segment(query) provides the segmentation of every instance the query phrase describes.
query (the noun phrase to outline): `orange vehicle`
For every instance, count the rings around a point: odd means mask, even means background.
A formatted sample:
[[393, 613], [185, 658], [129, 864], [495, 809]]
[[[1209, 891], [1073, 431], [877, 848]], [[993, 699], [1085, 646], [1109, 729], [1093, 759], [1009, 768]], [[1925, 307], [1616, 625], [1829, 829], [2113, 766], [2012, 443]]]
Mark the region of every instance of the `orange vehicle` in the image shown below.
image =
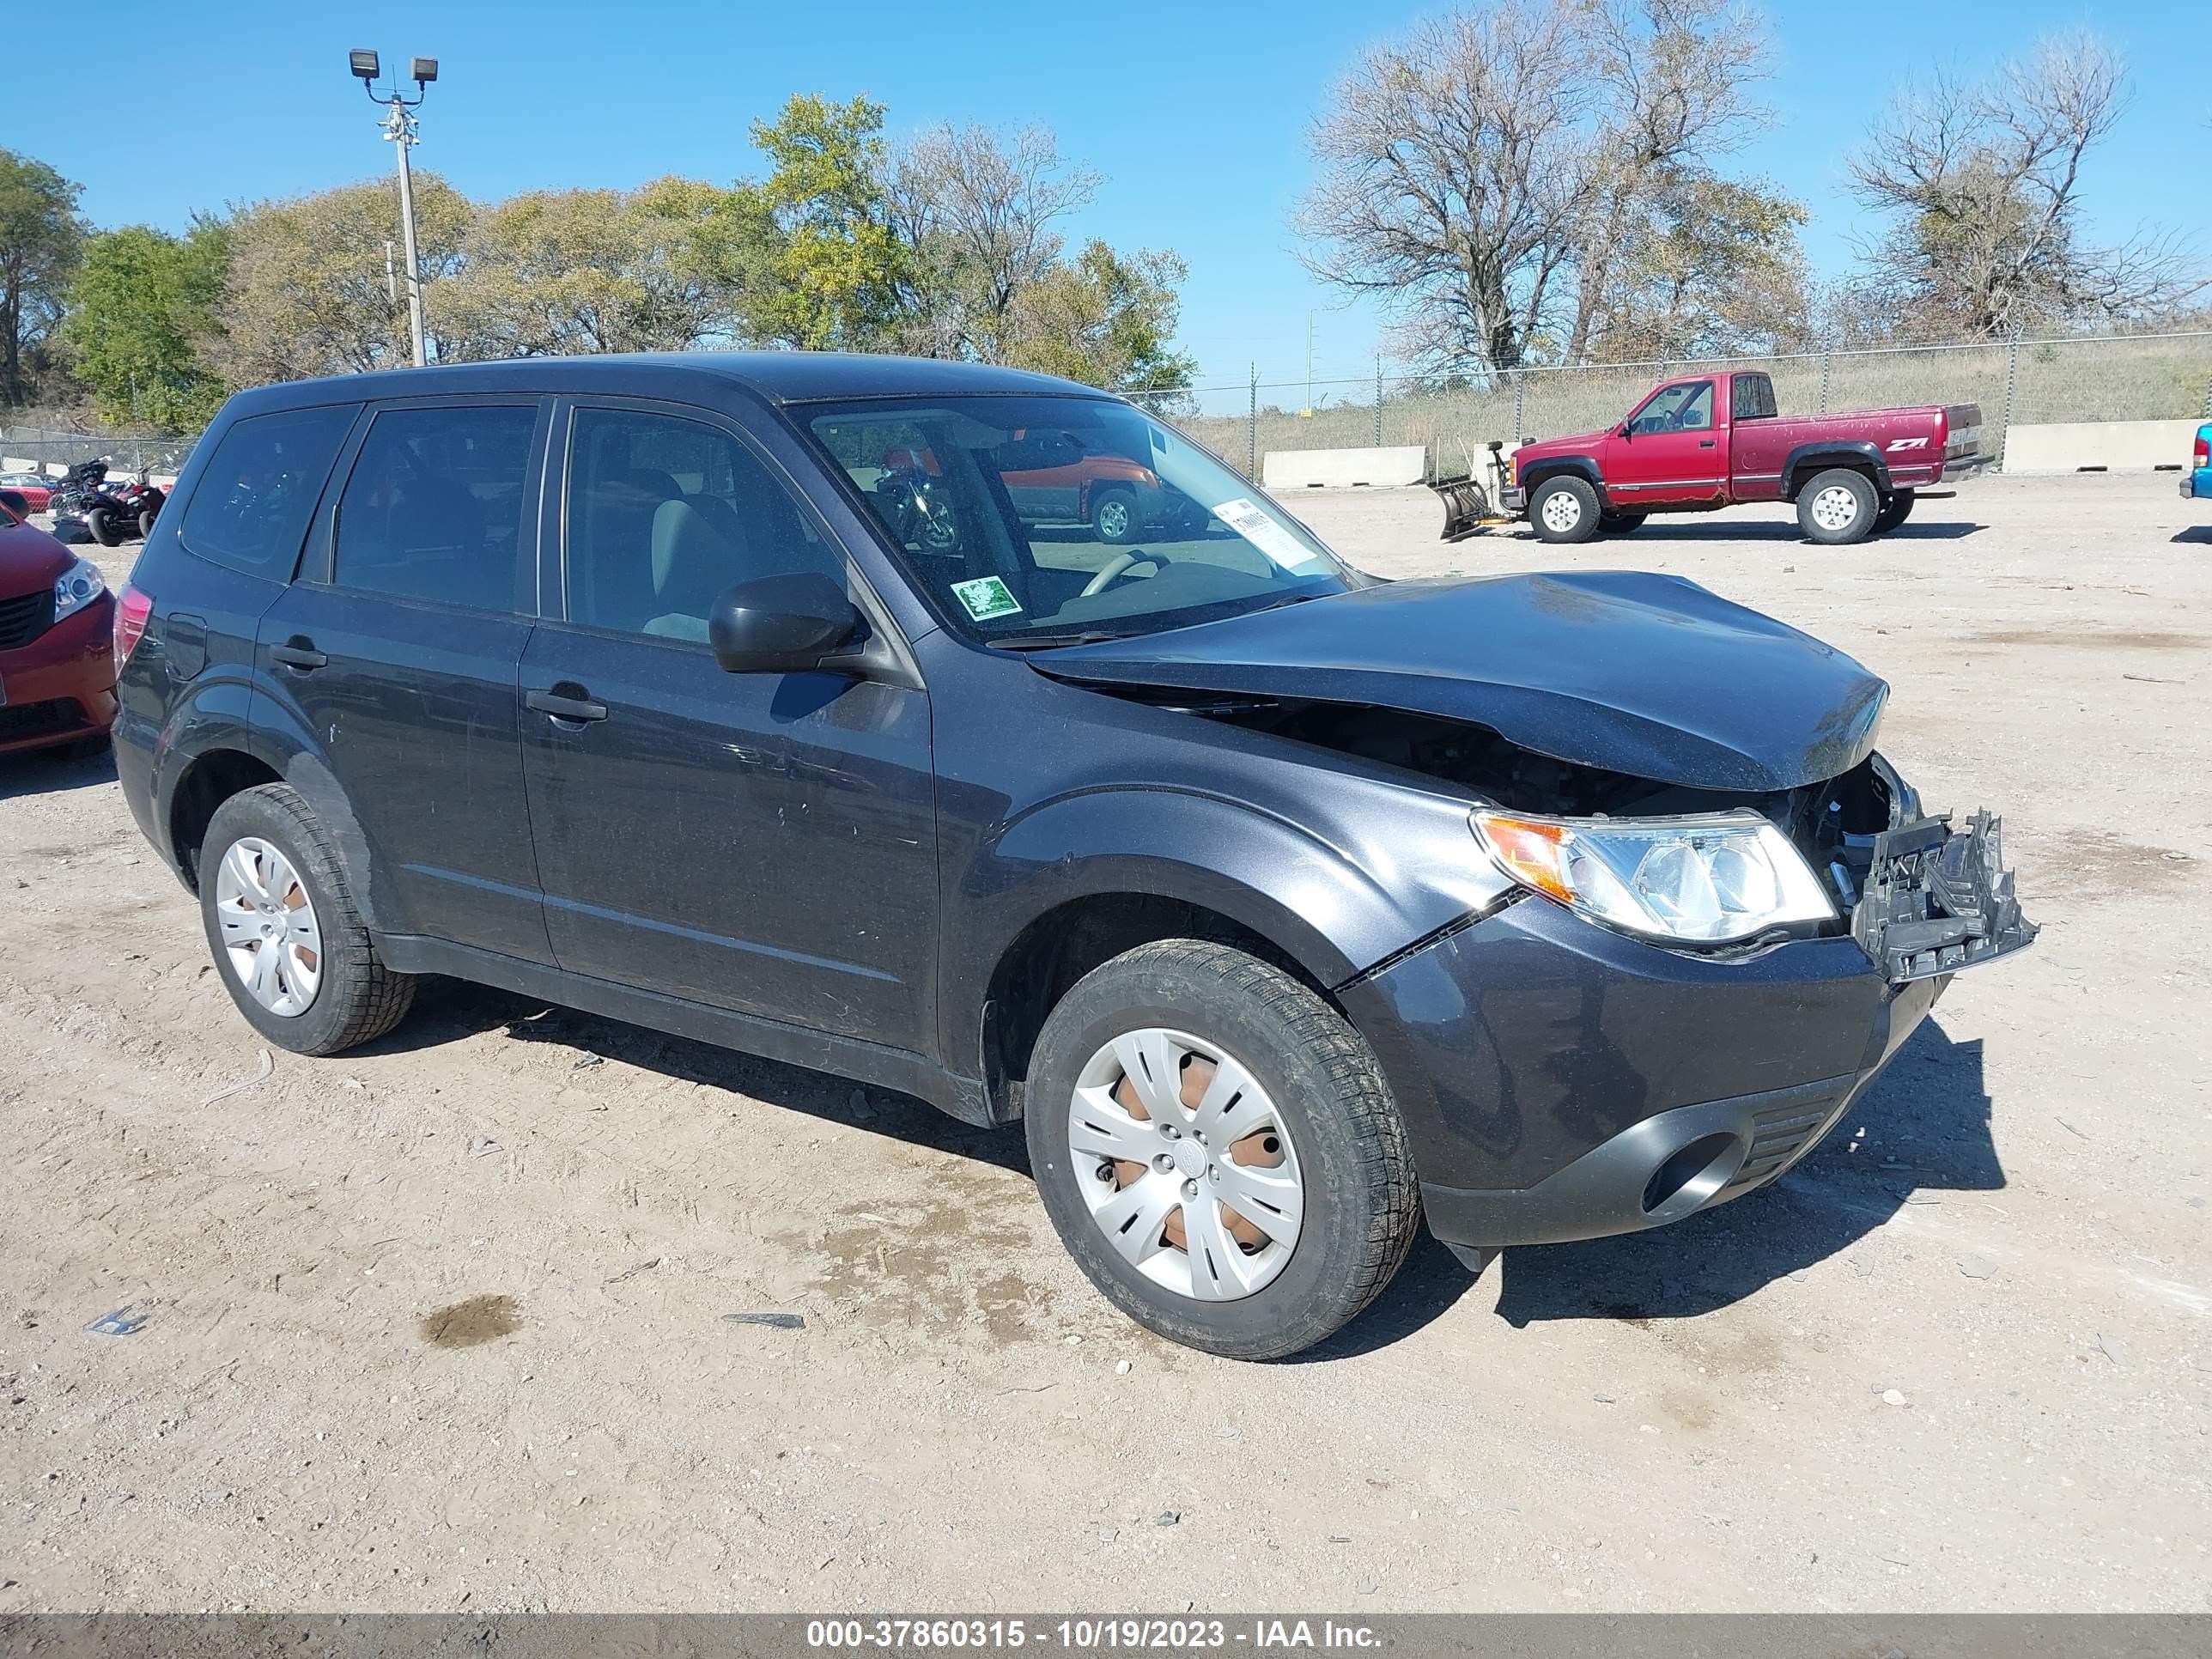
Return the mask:
[[997, 451], [997, 467], [1018, 514], [1025, 524], [1087, 524], [1100, 542], [1122, 544], [1174, 517], [1173, 507], [1184, 504], [1166, 489], [1152, 469], [1125, 454], [1097, 450], [1086, 444], [1083, 436], [1071, 430], [1030, 428], [1016, 431]]

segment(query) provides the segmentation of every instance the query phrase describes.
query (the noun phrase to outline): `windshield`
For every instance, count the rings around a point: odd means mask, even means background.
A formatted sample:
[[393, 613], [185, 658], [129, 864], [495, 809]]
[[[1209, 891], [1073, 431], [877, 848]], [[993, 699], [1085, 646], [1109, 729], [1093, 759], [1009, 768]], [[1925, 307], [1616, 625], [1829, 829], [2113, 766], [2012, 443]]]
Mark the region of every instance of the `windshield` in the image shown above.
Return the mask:
[[1152, 632], [1339, 592], [1366, 583], [1304, 529], [1204, 450], [1123, 404], [1048, 395], [865, 402], [797, 412], [860, 492], [902, 554], [911, 576], [951, 624], [972, 638], [1008, 645]]

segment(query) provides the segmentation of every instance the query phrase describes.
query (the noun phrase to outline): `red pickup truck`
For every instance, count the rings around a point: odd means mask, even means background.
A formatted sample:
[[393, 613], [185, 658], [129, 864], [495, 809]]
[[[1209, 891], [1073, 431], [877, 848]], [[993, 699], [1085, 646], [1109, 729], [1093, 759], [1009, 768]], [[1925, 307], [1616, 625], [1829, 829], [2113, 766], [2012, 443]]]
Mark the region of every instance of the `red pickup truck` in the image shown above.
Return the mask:
[[1603, 432], [1522, 444], [1512, 456], [1504, 506], [1527, 517], [1536, 535], [1550, 543], [1571, 543], [1634, 530], [1650, 513], [1706, 511], [1740, 502], [1794, 502], [1803, 533], [1816, 543], [1844, 545], [1893, 529], [1910, 514], [1917, 489], [1978, 471], [1990, 459], [1980, 452], [1980, 410], [1974, 404], [1887, 410], [1813, 417], [1779, 416], [1771, 377], [1758, 371], [1693, 374], [1662, 383], [1626, 419]]

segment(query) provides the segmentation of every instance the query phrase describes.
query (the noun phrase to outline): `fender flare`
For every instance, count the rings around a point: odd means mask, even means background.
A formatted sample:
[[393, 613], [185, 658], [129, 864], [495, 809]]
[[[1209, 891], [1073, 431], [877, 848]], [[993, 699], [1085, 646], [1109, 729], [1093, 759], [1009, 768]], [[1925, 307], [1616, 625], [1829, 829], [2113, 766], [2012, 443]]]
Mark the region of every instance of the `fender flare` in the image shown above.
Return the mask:
[[1788, 453], [1782, 469], [1783, 501], [1794, 501], [1804, 482], [1824, 465], [1842, 465], [1856, 470], [1862, 465], [1873, 472], [1878, 490], [1887, 495], [1893, 491], [1887, 461], [1878, 447], [1870, 441], [1822, 440], [1798, 445]]
[[1525, 470], [1516, 468], [1515, 481], [1525, 498], [1532, 501], [1535, 489], [1548, 479], [1564, 473], [1573, 473], [1584, 478], [1597, 493], [1601, 508], [1610, 508], [1610, 498], [1595, 459], [1584, 454], [1544, 456], [1528, 464]]

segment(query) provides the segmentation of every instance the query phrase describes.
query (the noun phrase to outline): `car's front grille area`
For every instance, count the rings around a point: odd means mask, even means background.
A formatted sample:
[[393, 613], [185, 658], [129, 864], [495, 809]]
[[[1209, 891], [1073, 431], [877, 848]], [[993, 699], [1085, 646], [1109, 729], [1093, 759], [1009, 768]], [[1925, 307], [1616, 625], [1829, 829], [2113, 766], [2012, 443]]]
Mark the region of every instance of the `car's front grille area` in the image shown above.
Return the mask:
[[1810, 1099], [1802, 1099], [1753, 1113], [1751, 1121], [1752, 1140], [1745, 1162], [1723, 1190], [1737, 1191], [1767, 1179], [1793, 1158], [1824, 1130], [1848, 1098], [1848, 1088]]
[[20, 705], [0, 705], [0, 743], [64, 732], [83, 723], [82, 709], [73, 699], [56, 699]]
[[14, 649], [27, 644], [43, 634], [52, 624], [54, 595], [51, 587], [32, 593], [0, 599], [0, 650]]

